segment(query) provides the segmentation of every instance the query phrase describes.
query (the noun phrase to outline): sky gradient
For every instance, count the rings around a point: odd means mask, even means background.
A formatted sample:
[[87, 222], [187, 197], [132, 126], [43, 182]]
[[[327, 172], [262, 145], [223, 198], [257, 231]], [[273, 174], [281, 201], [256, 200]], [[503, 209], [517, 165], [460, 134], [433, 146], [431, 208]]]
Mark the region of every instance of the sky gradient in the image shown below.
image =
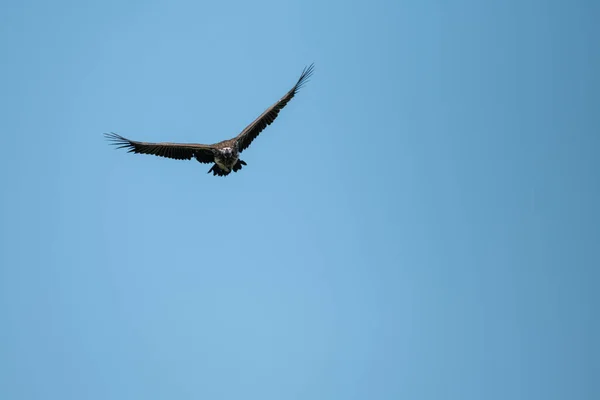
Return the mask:
[[[340, 1], [53, 1], [1, 1], [0, 6], [0, 131], [2, 135], [0, 218], [0, 398], [8, 400], [205, 399], [315, 400], [390, 399], [569, 399], [600, 399], [599, 291], [600, 277], [600, 92], [599, 3], [594, 1]], [[213, 143], [234, 136], [292, 87], [304, 67], [314, 61], [315, 75], [242, 156], [249, 166], [223, 179], [206, 174], [210, 165], [126, 153], [111, 146], [101, 134], [112, 131], [134, 140]]]

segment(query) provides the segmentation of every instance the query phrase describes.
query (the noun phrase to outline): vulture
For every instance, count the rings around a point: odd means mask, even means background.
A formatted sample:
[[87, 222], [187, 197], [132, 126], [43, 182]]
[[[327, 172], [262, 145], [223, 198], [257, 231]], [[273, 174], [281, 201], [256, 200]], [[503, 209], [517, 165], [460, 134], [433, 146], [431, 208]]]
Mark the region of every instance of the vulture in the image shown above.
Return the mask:
[[278, 101], [268, 108], [257, 118], [244, 129], [236, 137], [213, 144], [174, 143], [166, 142], [155, 143], [130, 140], [113, 132], [104, 134], [106, 138], [119, 148], [126, 148], [130, 152], [141, 154], [147, 154], [180, 160], [188, 160], [195, 158], [199, 163], [213, 164], [207, 172], [217, 176], [228, 176], [232, 171], [237, 173], [247, 163], [239, 158], [240, 154], [249, 147], [253, 140], [269, 125], [276, 119], [279, 113], [296, 94], [312, 75], [314, 68], [314, 63], [304, 69], [295, 85]]

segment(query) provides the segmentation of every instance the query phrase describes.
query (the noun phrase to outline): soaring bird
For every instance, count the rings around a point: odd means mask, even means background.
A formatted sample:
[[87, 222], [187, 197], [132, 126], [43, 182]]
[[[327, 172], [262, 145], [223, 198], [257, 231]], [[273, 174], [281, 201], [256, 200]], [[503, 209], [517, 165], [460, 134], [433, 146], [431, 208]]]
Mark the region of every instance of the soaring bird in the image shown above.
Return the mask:
[[214, 176], [228, 176], [232, 171], [237, 173], [247, 163], [239, 158], [239, 154], [248, 148], [254, 139], [269, 125], [276, 119], [279, 113], [296, 94], [312, 75], [314, 68], [314, 63], [303, 70], [297, 82], [282, 98], [267, 109], [238, 135], [233, 138], [209, 145], [205, 144], [171, 143], [167, 142], [155, 143], [133, 141], [112, 132], [103, 134], [118, 148], [127, 148], [130, 153], [148, 154], [180, 160], [189, 160], [194, 158], [201, 163], [214, 163], [207, 173], [212, 172]]

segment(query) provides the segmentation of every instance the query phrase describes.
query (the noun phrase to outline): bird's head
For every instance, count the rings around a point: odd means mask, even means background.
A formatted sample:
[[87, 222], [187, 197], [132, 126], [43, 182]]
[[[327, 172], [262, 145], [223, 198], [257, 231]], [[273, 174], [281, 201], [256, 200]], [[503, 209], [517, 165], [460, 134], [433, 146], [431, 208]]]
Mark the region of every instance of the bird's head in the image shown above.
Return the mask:
[[221, 150], [222, 155], [226, 158], [230, 158], [233, 156], [233, 152], [232, 148], [228, 147], [226, 147]]

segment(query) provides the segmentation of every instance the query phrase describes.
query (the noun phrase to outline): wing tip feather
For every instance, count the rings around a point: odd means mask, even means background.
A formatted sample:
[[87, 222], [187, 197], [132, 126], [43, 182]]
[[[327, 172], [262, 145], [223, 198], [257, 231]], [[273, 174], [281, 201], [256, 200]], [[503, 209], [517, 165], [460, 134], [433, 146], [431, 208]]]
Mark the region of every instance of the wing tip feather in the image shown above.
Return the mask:
[[113, 132], [109, 132], [111, 133], [104, 133], [105, 138], [111, 142], [110, 144], [115, 145], [117, 149], [124, 148], [132, 148], [132, 150], [134, 146], [132, 142], [124, 137], [120, 135]]
[[294, 87], [294, 93], [298, 93], [296, 92], [301, 88], [309, 81], [312, 76], [314, 72], [314, 62], [307, 66], [305, 67], [302, 72], [295, 86]]

